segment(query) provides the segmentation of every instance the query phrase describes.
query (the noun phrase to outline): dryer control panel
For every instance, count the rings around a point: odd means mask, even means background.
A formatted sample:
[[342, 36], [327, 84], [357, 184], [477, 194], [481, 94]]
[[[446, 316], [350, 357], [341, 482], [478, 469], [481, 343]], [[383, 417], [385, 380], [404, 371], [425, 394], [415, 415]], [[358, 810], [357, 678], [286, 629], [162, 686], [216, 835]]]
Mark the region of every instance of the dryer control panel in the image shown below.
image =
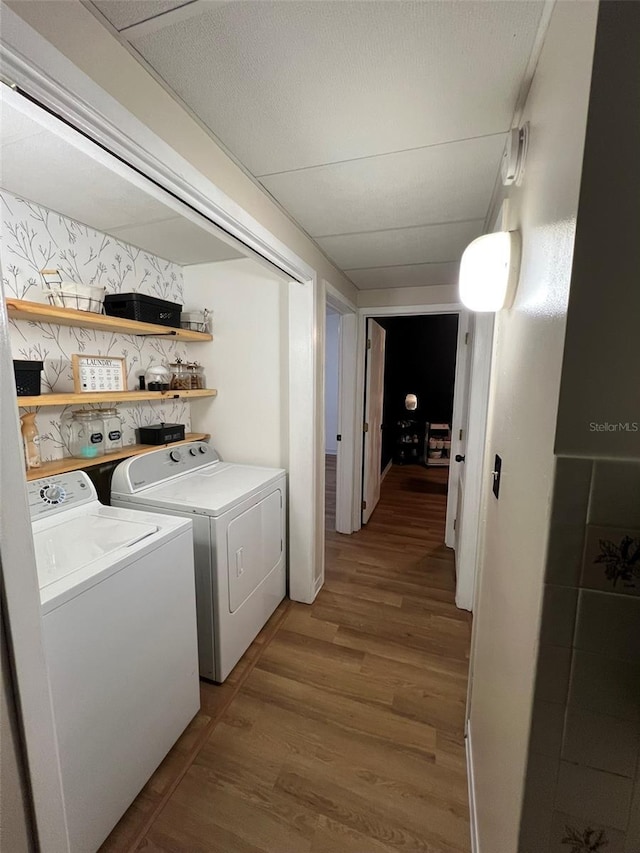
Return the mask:
[[27, 484], [30, 514], [33, 519], [61, 510], [97, 501], [97, 495], [94, 487], [89, 477], [82, 471], [75, 471], [64, 474], [56, 475], [32, 481]]
[[220, 461], [220, 457], [214, 448], [205, 442], [197, 441], [174, 446], [169, 446], [130, 458], [116, 468], [112, 480], [112, 494], [131, 494], [166, 480], [174, 476], [196, 470]]

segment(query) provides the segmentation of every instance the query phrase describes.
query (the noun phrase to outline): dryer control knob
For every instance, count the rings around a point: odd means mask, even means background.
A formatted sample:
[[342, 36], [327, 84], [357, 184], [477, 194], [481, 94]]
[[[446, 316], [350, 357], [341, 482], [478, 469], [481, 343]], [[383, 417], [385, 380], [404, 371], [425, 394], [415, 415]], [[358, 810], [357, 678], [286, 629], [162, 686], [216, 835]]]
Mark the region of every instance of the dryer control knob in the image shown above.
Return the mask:
[[41, 490], [41, 496], [46, 502], [53, 503], [59, 503], [63, 501], [65, 497], [65, 492], [63, 488], [55, 483], [50, 485], [46, 486]]
[[181, 454], [179, 450], [174, 450], [169, 453], [170, 459], [174, 462], [178, 462], [182, 459]]
[[197, 451], [196, 448], [192, 447], [189, 450], [190, 455], [195, 457], [197, 455]]
[[201, 454], [205, 454], [207, 452], [207, 448], [206, 447], [201, 445], [201, 446], [198, 447], [198, 449]]

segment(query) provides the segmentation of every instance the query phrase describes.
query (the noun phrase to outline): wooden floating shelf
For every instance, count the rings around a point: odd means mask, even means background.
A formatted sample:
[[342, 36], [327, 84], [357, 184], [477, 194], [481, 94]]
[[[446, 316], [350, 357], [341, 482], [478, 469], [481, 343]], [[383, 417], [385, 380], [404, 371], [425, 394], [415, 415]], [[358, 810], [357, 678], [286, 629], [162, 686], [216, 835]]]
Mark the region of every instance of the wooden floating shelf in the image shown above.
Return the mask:
[[214, 340], [211, 334], [121, 318], [68, 308], [61, 308], [47, 304], [7, 298], [6, 303], [9, 319], [47, 323], [93, 329], [106, 332], [157, 337], [170, 337], [171, 339], [190, 342], [204, 342]]
[[32, 396], [16, 396], [19, 408], [62, 406], [78, 404], [117, 402], [168, 401], [176, 399], [213, 397], [217, 396], [217, 391], [213, 389], [173, 390], [164, 392], [140, 391], [87, 392], [83, 393], [51, 393]]
[[200, 433], [190, 433], [186, 435], [185, 440], [161, 445], [145, 445], [137, 444], [126, 446], [120, 451], [88, 459], [73, 458], [69, 457], [43, 463], [40, 468], [28, 470], [26, 476], [28, 481], [44, 478], [76, 470], [85, 469], [104, 464], [151, 452], [162, 448], [178, 446], [193, 441], [206, 441], [210, 439], [210, 434]]

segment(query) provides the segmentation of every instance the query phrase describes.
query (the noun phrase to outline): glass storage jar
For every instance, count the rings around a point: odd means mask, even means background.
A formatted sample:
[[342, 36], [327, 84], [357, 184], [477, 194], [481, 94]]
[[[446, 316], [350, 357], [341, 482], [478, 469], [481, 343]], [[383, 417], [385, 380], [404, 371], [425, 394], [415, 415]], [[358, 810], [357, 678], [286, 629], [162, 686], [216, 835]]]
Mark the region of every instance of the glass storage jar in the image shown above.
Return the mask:
[[77, 410], [72, 412], [72, 418], [70, 426], [70, 450], [73, 457], [85, 459], [96, 457], [104, 453], [104, 424], [99, 412], [92, 410]]
[[104, 453], [107, 454], [119, 451], [123, 448], [122, 431], [122, 422], [119, 411], [115, 408], [95, 409], [96, 414], [100, 415], [102, 419], [104, 427]]
[[204, 389], [206, 386], [206, 382], [204, 374], [204, 368], [196, 362], [189, 362], [184, 365], [189, 376], [191, 389]]
[[191, 375], [186, 364], [179, 359], [177, 359], [175, 363], [170, 363], [169, 367], [171, 371], [171, 390], [190, 390], [192, 386], [191, 383]]

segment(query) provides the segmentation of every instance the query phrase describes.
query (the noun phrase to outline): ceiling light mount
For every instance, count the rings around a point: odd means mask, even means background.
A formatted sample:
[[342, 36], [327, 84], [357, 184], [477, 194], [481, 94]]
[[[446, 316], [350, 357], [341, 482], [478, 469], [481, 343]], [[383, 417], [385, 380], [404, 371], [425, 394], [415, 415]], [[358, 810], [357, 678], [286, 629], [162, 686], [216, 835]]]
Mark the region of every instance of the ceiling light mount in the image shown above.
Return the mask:
[[520, 186], [523, 176], [529, 141], [529, 124], [528, 122], [519, 128], [514, 128], [509, 131], [503, 154], [501, 165], [501, 175], [503, 186], [510, 186], [514, 184]]

